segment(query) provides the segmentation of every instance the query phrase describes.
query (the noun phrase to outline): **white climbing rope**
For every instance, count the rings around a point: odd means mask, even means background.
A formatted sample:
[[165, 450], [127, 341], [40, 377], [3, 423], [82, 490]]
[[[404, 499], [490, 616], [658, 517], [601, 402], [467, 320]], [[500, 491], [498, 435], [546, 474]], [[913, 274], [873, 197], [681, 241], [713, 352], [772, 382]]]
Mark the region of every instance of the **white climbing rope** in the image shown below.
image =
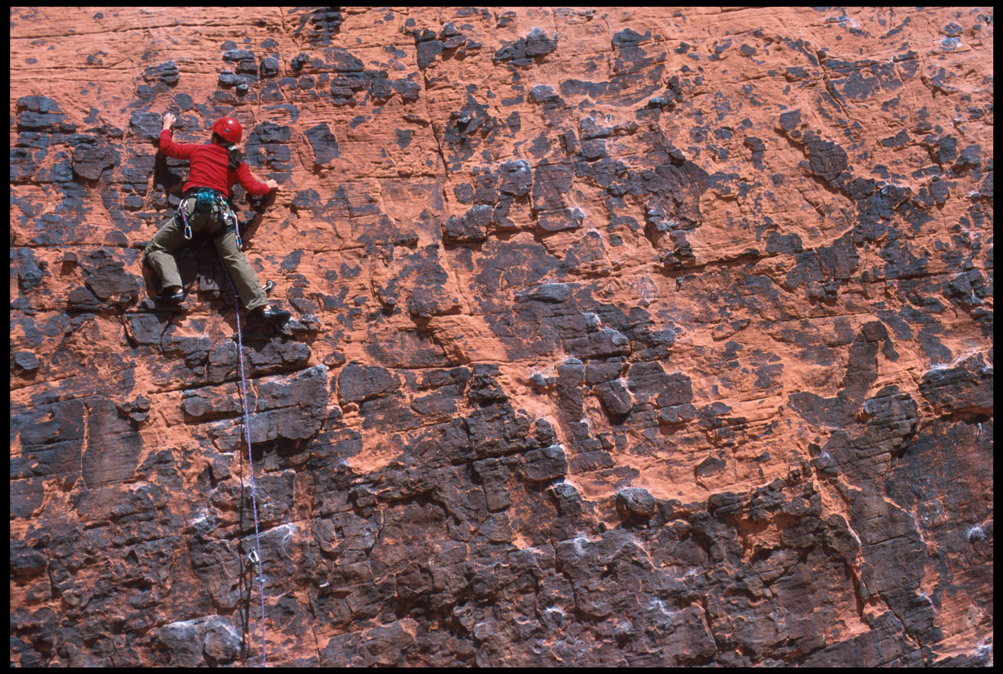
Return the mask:
[[238, 357], [241, 386], [242, 402], [244, 418], [244, 436], [247, 444], [255, 537], [255, 549], [249, 556], [249, 560], [257, 566], [261, 609], [262, 666], [267, 667], [264, 581], [261, 558], [258, 513], [256, 498], [256, 489], [250, 433], [250, 418], [248, 408], [247, 385], [243, 362], [242, 333], [240, 317], [240, 305], [238, 293], [226, 266], [222, 264], [235, 298], [235, 310], [237, 326], [238, 348]]

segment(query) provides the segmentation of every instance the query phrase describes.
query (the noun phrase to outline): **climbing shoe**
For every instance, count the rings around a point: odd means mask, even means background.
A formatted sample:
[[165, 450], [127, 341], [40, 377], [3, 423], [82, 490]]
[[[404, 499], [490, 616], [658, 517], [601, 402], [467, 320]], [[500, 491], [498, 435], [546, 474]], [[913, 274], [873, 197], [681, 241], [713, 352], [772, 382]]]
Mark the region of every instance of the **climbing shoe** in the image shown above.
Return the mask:
[[266, 321], [283, 324], [291, 318], [291, 313], [284, 310], [273, 308], [267, 309], [261, 308], [256, 310], [257, 314]]
[[172, 292], [165, 290], [154, 297], [155, 301], [171, 304], [181, 304], [185, 298], [185, 294], [183, 290], [179, 290], [176, 292]]

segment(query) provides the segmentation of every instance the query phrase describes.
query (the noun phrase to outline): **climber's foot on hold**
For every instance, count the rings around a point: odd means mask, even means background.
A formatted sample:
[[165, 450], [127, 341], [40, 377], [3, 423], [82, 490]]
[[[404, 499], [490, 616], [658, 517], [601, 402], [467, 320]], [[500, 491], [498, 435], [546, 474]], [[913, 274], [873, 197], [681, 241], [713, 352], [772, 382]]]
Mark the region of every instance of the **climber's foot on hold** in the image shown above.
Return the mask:
[[184, 290], [180, 287], [175, 286], [166, 288], [154, 298], [156, 301], [170, 304], [179, 305], [184, 301], [185, 297]]
[[283, 324], [291, 318], [291, 313], [282, 309], [274, 308], [269, 305], [266, 305], [254, 311], [262, 318], [267, 321], [280, 324]]

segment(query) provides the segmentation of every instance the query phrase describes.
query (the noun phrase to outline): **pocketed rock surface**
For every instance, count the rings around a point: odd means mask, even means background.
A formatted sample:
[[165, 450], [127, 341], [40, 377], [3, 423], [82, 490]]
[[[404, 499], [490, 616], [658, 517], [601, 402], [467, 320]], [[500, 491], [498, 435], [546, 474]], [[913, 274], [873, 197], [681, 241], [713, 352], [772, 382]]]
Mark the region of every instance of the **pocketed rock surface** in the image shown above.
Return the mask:
[[[319, 666], [992, 665], [993, 655], [993, 11], [988, 9], [441, 8], [311, 9], [12, 8], [10, 31], [10, 664], [24, 666], [185, 666], [258, 664], [262, 661], [261, 612], [240, 371], [245, 371], [260, 536], [267, 664]], [[142, 247], [174, 212], [188, 166], [156, 153], [165, 112], [176, 114], [175, 140], [206, 143], [210, 124], [226, 113], [243, 123], [245, 156], [256, 176], [281, 184], [272, 198], [236, 197], [251, 263], [293, 319], [281, 330], [239, 313], [211, 243], [197, 242], [179, 256], [189, 295], [181, 312], [151, 302], [158, 288], [142, 261]]]

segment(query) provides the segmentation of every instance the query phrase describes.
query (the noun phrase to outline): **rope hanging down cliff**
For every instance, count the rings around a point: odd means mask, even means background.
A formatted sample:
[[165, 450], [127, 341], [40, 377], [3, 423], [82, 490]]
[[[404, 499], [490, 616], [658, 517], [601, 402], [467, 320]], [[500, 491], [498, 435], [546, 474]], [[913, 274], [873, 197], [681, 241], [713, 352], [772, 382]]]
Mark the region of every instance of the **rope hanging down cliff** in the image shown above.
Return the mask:
[[238, 345], [238, 359], [241, 384], [241, 395], [244, 419], [244, 426], [243, 433], [247, 445], [255, 538], [255, 547], [251, 561], [257, 566], [261, 611], [262, 665], [267, 667], [264, 580], [262, 566], [258, 513], [251, 438], [250, 431], [250, 419], [247, 400], [247, 385], [243, 362], [242, 332], [239, 307], [239, 297], [235, 286], [229, 273], [224, 265], [225, 271], [235, 298]]

